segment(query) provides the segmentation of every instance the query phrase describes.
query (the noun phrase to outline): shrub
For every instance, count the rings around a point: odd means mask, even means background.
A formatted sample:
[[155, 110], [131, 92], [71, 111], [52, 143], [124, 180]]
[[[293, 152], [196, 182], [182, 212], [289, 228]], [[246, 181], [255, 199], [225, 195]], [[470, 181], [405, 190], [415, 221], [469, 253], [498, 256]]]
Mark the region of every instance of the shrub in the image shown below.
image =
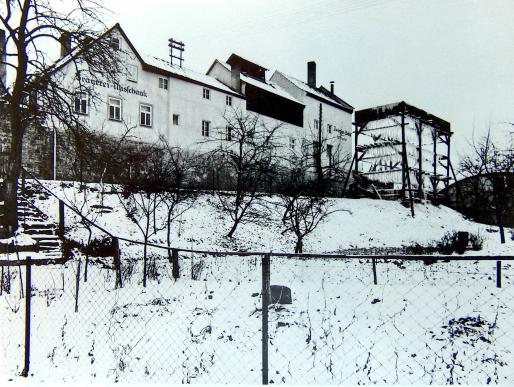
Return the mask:
[[114, 256], [115, 250], [112, 241], [111, 237], [106, 237], [99, 239], [92, 239], [89, 245], [84, 247], [83, 252], [88, 255], [92, 257], [105, 257]]
[[152, 254], [148, 256], [147, 271], [147, 278], [149, 279], [158, 280], [158, 279], [160, 275], [158, 271], [157, 260], [157, 256], [156, 256]]
[[121, 269], [122, 283], [129, 282], [130, 282], [131, 279], [133, 274], [134, 274], [136, 261], [135, 260], [127, 259], [128, 260], [124, 260], [122, 266], [121, 264]]
[[469, 235], [469, 239], [472, 250], [477, 251], [482, 250], [484, 241], [484, 237], [478, 231], [476, 234], [470, 233]]
[[437, 243], [437, 250], [440, 254], [449, 255], [450, 255], [455, 251], [457, 236], [458, 235], [456, 231], [451, 232], [447, 231], [443, 236], [441, 240]]

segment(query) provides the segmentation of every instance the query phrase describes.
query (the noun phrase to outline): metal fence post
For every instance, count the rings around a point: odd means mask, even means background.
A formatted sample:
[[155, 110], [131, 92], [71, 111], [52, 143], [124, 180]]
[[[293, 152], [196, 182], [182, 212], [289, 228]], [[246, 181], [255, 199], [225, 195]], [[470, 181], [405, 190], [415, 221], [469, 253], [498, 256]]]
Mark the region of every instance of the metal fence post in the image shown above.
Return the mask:
[[24, 367], [20, 376], [27, 377], [29, 372], [30, 358], [30, 337], [31, 315], [31, 257], [27, 255], [27, 260], [25, 268], [26, 272], [26, 290], [25, 299], [26, 303], [25, 326], [25, 342], [24, 363]]
[[172, 249], [172, 275], [174, 279], [176, 279], [180, 278], [180, 272], [178, 254], [178, 250], [174, 249]]
[[61, 200], [59, 200], [59, 217], [58, 232], [60, 236], [64, 236], [65, 218], [65, 211], [64, 202]]
[[114, 252], [114, 256], [113, 258], [114, 262], [115, 274], [116, 278], [115, 283], [115, 289], [123, 287], [122, 286], [121, 261], [120, 256], [119, 239], [116, 237], [112, 237], [112, 240]]
[[265, 254], [262, 259], [262, 329], [262, 384], [267, 386], [268, 382], [268, 343], [269, 339], [268, 330], [268, 308], [270, 300], [270, 254]]
[[496, 264], [496, 286], [497, 288], [501, 288], [501, 261], [497, 261]]
[[378, 281], [377, 283], [377, 279], [376, 262], [376, 258], [372, 258], [373, 277], [374, 279], [374, 285], [377, 285]]

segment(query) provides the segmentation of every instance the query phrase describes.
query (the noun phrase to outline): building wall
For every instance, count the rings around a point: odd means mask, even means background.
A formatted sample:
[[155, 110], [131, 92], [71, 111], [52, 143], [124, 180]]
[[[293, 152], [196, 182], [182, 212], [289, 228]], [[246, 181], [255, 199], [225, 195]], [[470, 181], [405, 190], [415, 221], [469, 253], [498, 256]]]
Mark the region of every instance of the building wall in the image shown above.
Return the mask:
[[[226, 106], [226, 98], [227, 94], [203, 85], [143, 70], [142, 64], [121, 35], [118, 35], [121, 40], [122, 52], [120, 52], [127, 67], [134, 65], [137, 69], [137, 81], [130, 80], [127, 74], [121, 74], [118, 78], [119, 87], [111, 82], [94, 82], [95, 77], [87, 73], [81, 74], [82, 82], [94, 91], [94, 98], [90, 98], [91, 104], [88, 115], [83, 116], [89, 127], [96, 130], [102, 130], [111, 135], [119, 136], [129, 129], [131, 139], [135, 141], [150, 142], [156, 142], [162, 134], [172, 146], [177, 146], [203, 148], [210, 145], [202, 144], [206, 140], [202, 135], [202, 120], [210, 121], [212, 134], [215, 127], [224, 127], [225, 122], [223, 116], [228, 108], [242, 107], [244, 99], [232, 95], [232, 107]], [[114, 97], [122, 100], [122, 121], [109, 120], [108, 111], [108, 97]], [[65, 70], [65, 80], [71, 90], [80, 88], [74, 65], [70, 64]], [[141, 126], [140, 121], [140, 108], [141, 104], [152, 106], [152, 127]], [[159, 87], [159, 78], [167, 80], [167, 89]], [[210, 99], [203, 98], [203, 88], [209, 89]], [[179, 115], [178, 125], [173, 124], [173, 114]]]
[[[269, 80], [277, 84], [299, 101], [305, 105], [303, 123], [303, 136], [307, 139], [312, 139], [316, 137], [318, 131], [315, 127], [315, 120], [319, 122], [321, 104], [321, 125], [323, 142], [327, 144], [322, 144], [324, 149], [328, 144], [332, 145], [334, 150], [338, 149], [341, 156], [346, 155], [347, 158], [351, 158], [352, 152], [352, 143], [351, 139], [352, 125], [352, 114], [311, 97], [306, 92], [295, 85], [291, 82], [281, 73], [276, 71]], [[329, 133], [328, 128], [329, 124], [333, 126], [332, 133]]]

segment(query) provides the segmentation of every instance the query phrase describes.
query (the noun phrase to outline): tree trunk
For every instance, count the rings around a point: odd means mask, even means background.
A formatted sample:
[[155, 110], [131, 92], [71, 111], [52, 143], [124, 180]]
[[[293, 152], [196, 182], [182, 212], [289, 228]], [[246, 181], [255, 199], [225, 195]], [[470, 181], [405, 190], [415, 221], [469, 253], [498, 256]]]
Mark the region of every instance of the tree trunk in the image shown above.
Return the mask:
[[295, 249], [295, 253], [302, 254], [303, 252], [303, 240], [302, 238], [298, 238], [296, 242]]
[[144, 242], [143, 259], [143, 287], [146, 287], [147, 273], [147, 243], [148, 241], [146, 237], [145, 238]]
[[18, 179], [20, 175], [22, 162], [22, 145], [23, 129], [20, 114], [15, 112], [11, 114], [11, 148], [8, 161], [7, 170], [4, 188], [4, 230], [5, 236], [12, 236], [17, 228], [18, 227], [17, 204]]
[[172, 252], [170, 248], [171, 246], [171, 211], [168, 211], [167, 222], [167, 240], [168, 254], [168, 258], [171, 263], [172, 260]]
[[232, 238], [232, 237], [235, 232], [237, 228], [239, 223], [239, 219], [236, 219], [233, 224], [232, 227], [227, 235], [228, 238]]

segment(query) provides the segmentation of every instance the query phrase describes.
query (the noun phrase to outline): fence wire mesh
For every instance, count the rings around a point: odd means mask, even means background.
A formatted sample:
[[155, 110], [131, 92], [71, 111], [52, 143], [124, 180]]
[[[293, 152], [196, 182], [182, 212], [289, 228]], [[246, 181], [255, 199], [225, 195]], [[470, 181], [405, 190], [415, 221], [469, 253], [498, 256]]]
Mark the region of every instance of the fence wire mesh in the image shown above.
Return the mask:
[[[426, 265], [421, 261], [377, 260], [378, 285], [374, 285], [371, 259], [287, 258], [271, 256], [271, 301], [268, 311], [268, 383], [337, 384], [384, 383], [392, 384], [507, 383], [514, 381], [514, 355], [511, 350], [514, 340], [513, 318], [514, 292], [511, 261], [503, 261], [503, 287], [496, 288], [496, 262], [478, 260], [441, 262]], [[32, 318], [30, 376], [39, 381], [74, 381], [201, 383], [262, 383], [262, 256], [212, 256], [203, 254], [179, 253], [180, 279], [174, 279], [166, 251], [149, 247], [147, 253], [147, 286], [143, 288], [143, 246], [120, 242], [123, 287], [117, 289], [112, 257], [86, 259], [80, 252], [64, 265], [32, 266]], [[13, 378], [23, 368], [24, 302], [22, 295], [25, 267], [9, 267], [9, 289], [5, 267], [2, 296], [2, 346], [6, 376]]]
[[270, 374], [274, 382], [330, 384], [396, 383], [405, 384], [478, 384], [510, 382], [514, 380], [512, 345], [514, 339], [512, 326], [514, 293], [512, 286], [511, 262], [504, 263], [504, 286], [496, 289], [495, 262], [481, 261], [438, 262], [427, 266], [421, 261], [405, 261], [397, 260], [377, 262], [378, 285], [374, 285], [370, 260], [311, 259], [307, 260], [274, 258], [271, 269], [271, 284], [279, 284], [291, 287], [293, 296], [292, 305], [275, 304], [270, 315]]

